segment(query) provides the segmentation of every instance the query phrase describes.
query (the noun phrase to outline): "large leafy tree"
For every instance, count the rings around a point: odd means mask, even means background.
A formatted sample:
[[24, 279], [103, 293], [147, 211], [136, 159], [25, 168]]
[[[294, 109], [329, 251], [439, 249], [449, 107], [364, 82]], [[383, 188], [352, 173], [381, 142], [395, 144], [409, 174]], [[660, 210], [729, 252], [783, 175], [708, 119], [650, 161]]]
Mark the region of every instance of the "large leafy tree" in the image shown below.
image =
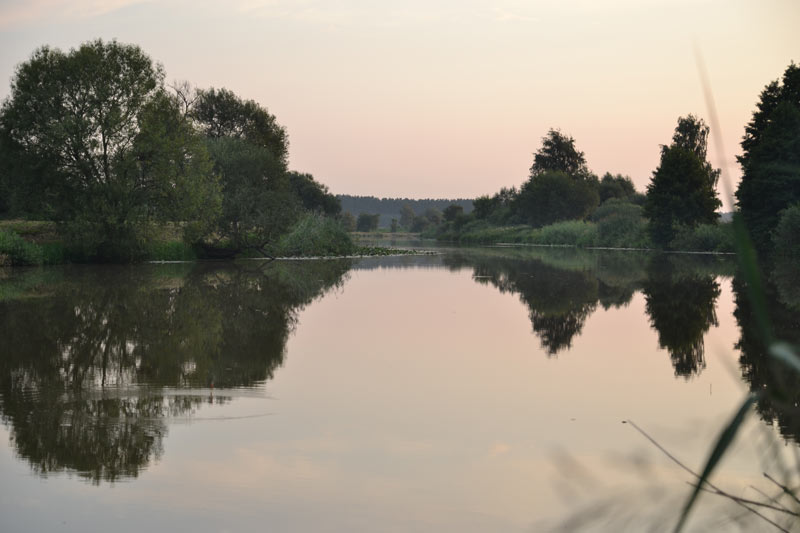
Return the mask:
[[534, 155], [534, 160], [530, 170], [531, 177], [550, 171], [562, 172], [573, 178], [584, 179], [591, 176], [583, 152], [576, 150], [574, 137], [563, 134], [557, 129], [550, 129], [546, 136], [542, 138], [542, 146]]
[[599, 204], [598, 183], [597, 177], [589, 171], [583, 152], [577, 150], [574, 139], [552, 128], [542, 140], [542, 147], [535, 153], [529, 179], [522, 186], [512, 203], [514, 209], [522, 219], [535, 226], [541, 226], [561, 220], [585, 218]]
[[210, 138], [235, 138], [266, 149], [279, 161], [285, 165], [288, 157], [288, 137], [284, 128], [278, 124], [276, 118], [254, 100], [244, 100], [229, 90], [212, 88], [199, 91], [191, 106], [191, 114], [203, 132]]
[[335, 216], [340, 214], [341, 210], [341, 204], [339, 199], [329, 192], [328, 188], [324, 184], [317, 182], [311, 174], [291, 171], [288, 174], [289, 183], [292, 191], [305, 209], [312, 212], [321, 213], [328, 216]]
[[767, 249], [772, 241], [769, 236], [778, 223], [780, 211], [800, 201], [800, 66], [791, 63], [785, 71], [781, 81], [773, 81], [763, 89], [751, 122], [747, 125], [742, 143], [743, 153], [738, 159], [742, 167], [743, 175], [736, 193], [738, 207], [757, 245], [763, 250]]
[[713, 223], [717, 221], [716, 210], [722, 205], [714, 189], [720, 172], [712, 168], [705, 158], [709, 131], [703, 120], [691, 115], [679, 118], [672, 143], [668, 146], [662, 145], [661, 161], [647, 188], [647, 194], [644, 205], [644, 216], [649, 219], [648, 229], [653, 242], [667, 248], [681, 227], [694, 227], [702, 223]]
[[521, 188], [515, 202], [515, 208], [524, 216], [526, 221], [534, 226], [542, 226], [562, 220], [579, 219], [584, 219], [596, 208], [599, 202], [599, 197], [596, 184], [591, 181], [574, 179], [564, 172], [556, 171], [550, 171], [532, 177]]
[[209, 140], [208, 145], [215, 167], [221, 178], [223, 198], [217, 234], [230, 242], [235, 251], [250, 249], [268, 254], [270, 246], [297, 221], [300, 210], [300, 203], [292, 193], [284, 164], [267, 149], [233, 137], [223, 137]]
[[36, 50], [30, 59], [19, 66], [12, 81], [10, 96], [0, 109], [0, 136], [6, 164], [7, 186], [21, 203], [57, 220], [88, 254], [113, 259], [129, 259], [138, 255], [152, 221], [167, 219], [191, 220], [213, 211], [215, 187], [206, 151], [178, 111], [176, 103], [163, 92], [163, 72], [138, 46], [95, 40], [66, 53], [46, 46]]

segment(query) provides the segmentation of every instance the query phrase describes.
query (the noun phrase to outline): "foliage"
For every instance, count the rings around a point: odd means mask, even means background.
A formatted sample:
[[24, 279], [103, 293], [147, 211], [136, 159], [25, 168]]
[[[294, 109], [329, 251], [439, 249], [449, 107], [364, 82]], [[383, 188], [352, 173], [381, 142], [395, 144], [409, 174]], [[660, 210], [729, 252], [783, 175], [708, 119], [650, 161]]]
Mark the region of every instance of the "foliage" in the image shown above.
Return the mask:
[[471, 212], [473, 208], [473, 199], [458, 198], [450, 199], [438, 199], [428, 198], [424, 199], [402, 198], [380, 198], [372, 196], [359, 196], [339, 194], [337, 198], [341, 201], [341, 209], [353, 213], [370, 213], [379, 215], [379, 227], [389, 229], [392, 218], [397, 218], [400, 225], [407, 230], [411, 228], [413, 217], [423, 213], [430, 208], [441, 211], [451, 204], [463, 206], [465, 214]]
[[605, 247], [648, 248], [650, 244], [646, 229], [646, 221], [642, 215], [642, 207], [616, 198], [612, 198], [605, 202], [592, 213], [591, 218], [597, 225], [597, 236], [595, 245]]
[[771, 242], [770, 233], [777, 224], [780, 211], [800, 200], [800, 66], [791, 63], [784, 73], [782, 83], [773, 80], [762, 92], [751, 122], [747, 126], [742, 144], [743, 154], [738, 158], [743, 170], [743, 177], [736, 192], [737, 202], [745, 222], [752, 233], [757, 246], [763, 250], [768, 249]]
[[[177, 104], [163, 92], [163, 72], [137, 47], [97, 39], [67, 53], [47, 47], [36, 50], [30, 59], [19, 66], [12, 81], [11, 94], [0, 112], [0, 126], [4, 161], [18, 160], [8, 183], [19, 203], [59, 221], [69, 241], [75, 242], [85, 255], [102, 259], [127, 260], [140, 257], [152, 221], [170, 219], [194, 220], [213, 215], [215, 187], [206, 153], [178, 109]], [[163, 172], [169, 163], [169, 172]]]
[[356, 227], [357, 231], [361, 231], [366, 232], [377, 230], [380, 214], [359, 213], [356, 223]]
[[276, 255], [285, 256], [344, 256], [353, 254], [355, 247], [351, 238], [338, 222], [333, 219], [316, 214], [310, 214], [303, 217], [287, 234], [283, 235], [277, 245]]
[[550, 129], [546, 136], [542, 138], [542, 146], [534, 155], [534, 160], [530, 170], [531, 177], [553, 171], [563, 173], [575, 179], [587, 179], [591, 174], [586, 163], [584, 153], [577, 150], [575, 146], [575, 140], [570, 136], [563, 134], [558, 129]]
[[197, 122], [202, 132], [211, 139], [231, 138], [240, 140], [269, 151], [275, 159], [285, 166], [288, 156], [288, 139], [285, 129], [278, 124], [275, 117], [253, 100], [243, 100], [228, 89], [212, 89], [198, 91], [196, 100], [190, 110], [190, 114]]
[[345, 231], [352, 232], [356, 230], [356, 220], [352, 213], [345, 211], [339, 216], [340, 223]]
[[459, 216], [464, 214], [463, 207], [455, 204], [452, 204], [443, 210], [442, 214], [444, 219], [449, 222], [453, 222]]
[[401, 207], [399, 221], [400, 225], [405, 228], [409, 228], [413, 225], [416, 214], [412, 206], [408, 203], [404, 203]]
[[35, 244], [28, 242], [16, 233], [5, 231], [0, 231], [0, 266], [11, 265], [39, 265], [43, 263], [44, 259], [41, 248]]
[[607, 172], [601, 179], [599, 183], [598, 192], [601, 204], [606, 201], [613, 198], [623, 200], [634, 201], [638, 194], [630, 177], [619, 174], [613, 175]]
[[280, 235], [286, 232], [298, 218], [300, 209], [297, 199], [291, 192], [283, 164], [266, 148], [232, 137], [219, 137], [208, 142], [210, 152], [215, 163], [215, 168], [221, 177], [223, 196], [221, 216], [218, 225], [218, 236], [222, 239], [230, 239], [234, 247], [239, 250], [252, 249], [264, 252], [268, 245], [277, 241]]
[[714, 189], [719, 173], [700, 157], [706, 153], [705, 143], [708, 133], [708, 127], [700, 120], [690, 115], [685, 118], [679, 118], [672, 145], [662, 147], [661, 160], [647, 188], [647, 196], [644, 206], [644, 214], [649, 220], [649, 233], [654, 243], [666, 247], [675, 237], [680, 226], [694, 227], [701, 223], [714, 223], [717, 219], [716, 210], [721, 204]]
[[789, 258], [800, 259], [800, 204], [795, 204], [780, 213], [779, 221], [773, 235], [773, 244], [776, 255]]
[[588, 246], [594, 246], [596, 239], [596, 225], [582, 221], [571, 220], [558, 222], [541, 228], [531, 234], [527, 242], [536, 244], [553, 245], [567, 245], [583, 247]]
[[738, 159], [742, 167], [743, 175], [736, 192], [737, 204], [758, 248], [766, 252], [772, 243], [771, 232], [777, 226], [779, 213], [784, 209], [800, 201], [800, 66], [793, 63], [784, 72], [782, 82], [774, 81], [766, 86], [762, 92], [755, 112], [745, 131], [745, 135], [741, 144], [743, 153]]
[[668, 248], [681, 251], [687, 251], [720, 252], [731, 253], [735, 251], [735, 247], [733, 225], [730, 223], [720, 223], [716, 224], [701, 224], [693, 228], [684, 226], [677, 228], [676, 235], [670, 243]]
[[329, 192], [327, 186], [316, 181], [311, 174], [289, 171], [288, 178], [290, 187], [295, 196], [299, 199], [304, 209], [312, 212], [316, 212], [328, 216], [337, 216], [341, 211], [340, 200]]
[[596, 184], [592, 179], [575, 179], [562, 171], [548, 171], [533, 175], [522, 187], [514, 203], [514, 209], [518, 212], [533, 226], [541, 226], [561, 220], [576, 219], [584, 219], [599, 204], [599, 197]]

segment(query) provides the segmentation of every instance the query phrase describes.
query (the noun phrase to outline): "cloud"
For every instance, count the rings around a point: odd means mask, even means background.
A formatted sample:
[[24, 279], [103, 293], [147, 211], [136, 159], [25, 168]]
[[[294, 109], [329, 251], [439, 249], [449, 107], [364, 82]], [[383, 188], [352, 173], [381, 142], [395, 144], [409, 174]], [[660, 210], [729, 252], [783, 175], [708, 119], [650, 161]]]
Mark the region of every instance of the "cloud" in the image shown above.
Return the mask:
[[132, 5], [149, 2], [153, 0], [11, 0], [0, 5], [0, 28], [15, 27], [55, 19], [62, 21], [95, 17]]

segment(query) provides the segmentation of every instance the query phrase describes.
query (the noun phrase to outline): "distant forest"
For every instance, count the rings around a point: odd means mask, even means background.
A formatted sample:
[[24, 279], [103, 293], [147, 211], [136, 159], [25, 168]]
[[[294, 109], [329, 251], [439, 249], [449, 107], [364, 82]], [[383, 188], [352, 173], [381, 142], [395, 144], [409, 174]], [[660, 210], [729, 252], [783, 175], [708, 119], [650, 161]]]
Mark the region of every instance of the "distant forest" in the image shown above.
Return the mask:
[[409, 205], [417, 216], [423, 215], [428, 209], [434, 209], [441, 212], [449, 206], [454, 204], [463, 207], [464, 213], [468, 215], [473, 209], [473, 199], [420, 199], [398, 198], [380, 198], [368, 196], [336, 195], [341, 203], [342, 212], [349, 212], [356, 217], [361, 213], [374, 214], [380, 214], [379, 227], [384, 228], [390, 227], [392, 218], [401, 219], [401, 210], [404, 205]]

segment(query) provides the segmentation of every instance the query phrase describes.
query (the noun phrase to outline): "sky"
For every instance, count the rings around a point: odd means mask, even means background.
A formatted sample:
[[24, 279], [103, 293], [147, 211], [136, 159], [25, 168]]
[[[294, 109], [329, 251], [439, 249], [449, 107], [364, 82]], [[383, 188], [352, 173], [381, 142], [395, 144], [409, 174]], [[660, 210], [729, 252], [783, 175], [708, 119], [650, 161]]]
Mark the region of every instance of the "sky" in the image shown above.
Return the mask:
[[345, 0], [0, 0], [0, 98], [7, 98], [16, 67], [44, 44], [67, 50], [95, 38], [137, 44], [165, 69], [167, 82], [187, 80], [198, 88], [224, 87], [267, 108], [289, 132], [291, 169], [311, 173], [334, 193], [385, 197], [438, 198], [473, 197], [524, 183], [543, 136], [553, 127], [573, 137], [593, 172], [629, 175], [643, 192], [659, 162], [659, 145], [669, 143], [678, 118], [691, 113], [709, 120], [694, 50], [702, 55], [719, 119], [724, 158], [711, 145], [709, 158], [716, 167], [724, 167], [734, 187], [741, 173], [734, 158], [763, 86], [780, 77], [791, 61], [800, 62], [800, 3], [796, 0], [596, 0], [552, 1], [406, 0], [398, 2]]

